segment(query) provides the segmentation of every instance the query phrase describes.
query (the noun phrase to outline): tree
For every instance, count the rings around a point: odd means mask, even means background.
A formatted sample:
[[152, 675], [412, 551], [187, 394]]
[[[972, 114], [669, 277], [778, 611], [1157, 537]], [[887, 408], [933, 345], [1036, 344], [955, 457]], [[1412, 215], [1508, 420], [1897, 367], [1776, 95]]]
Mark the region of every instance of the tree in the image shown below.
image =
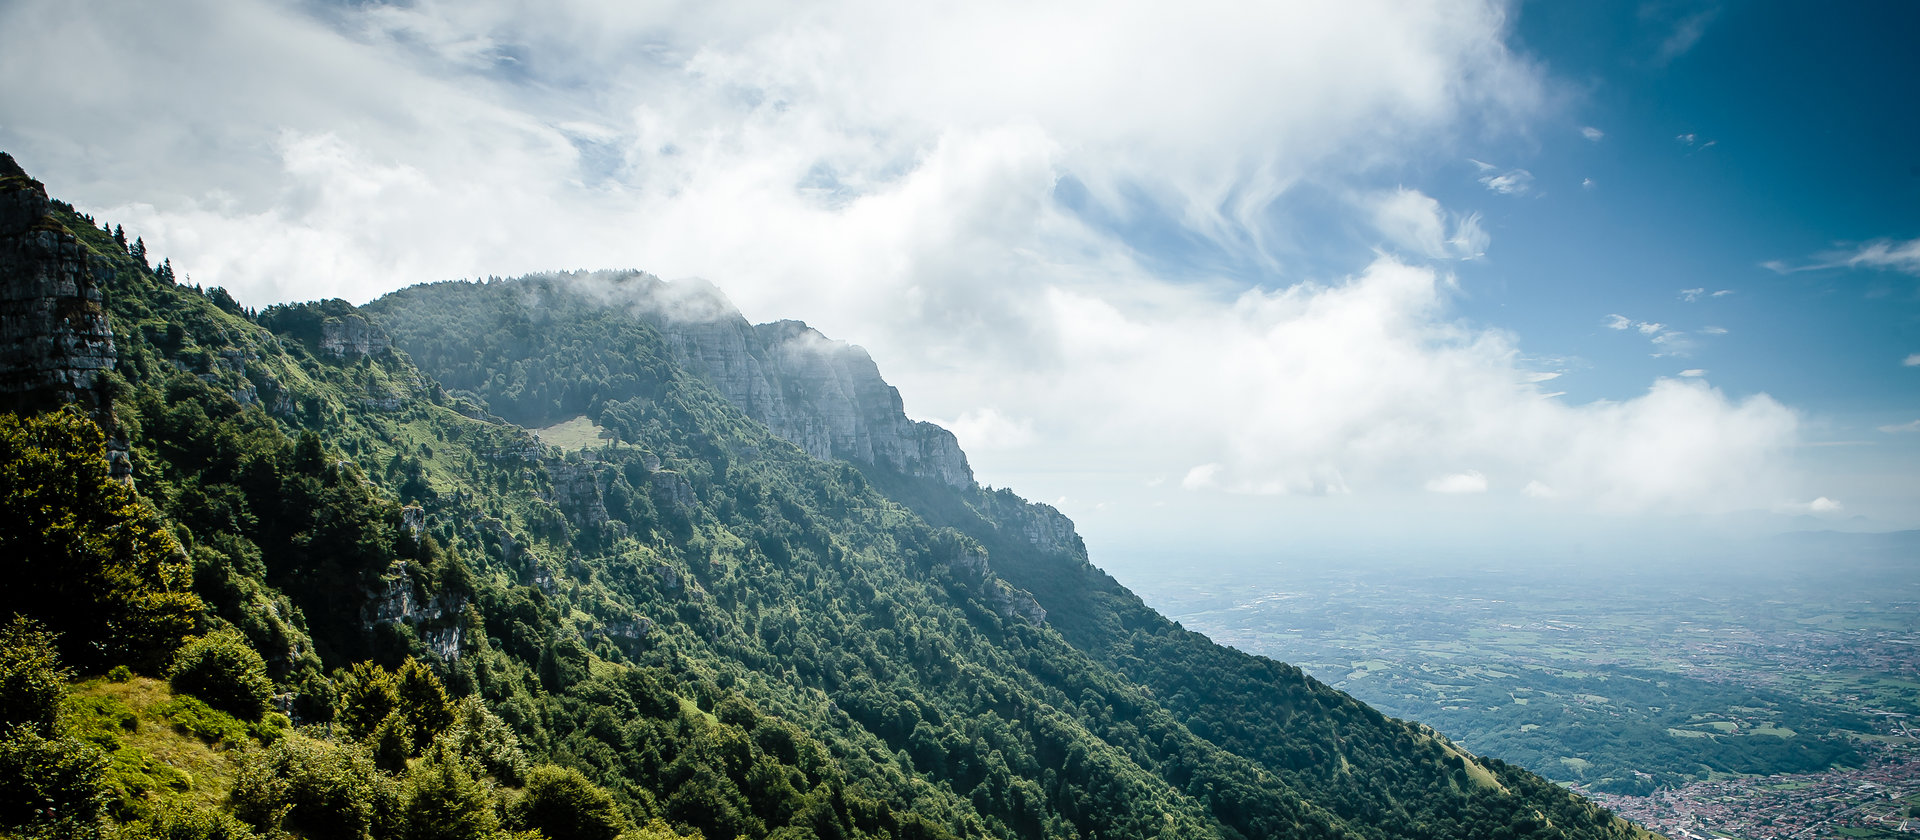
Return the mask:
[[60, 711], [66, 692], [67, 671], [60, 666], [53, 635], [29, 620], [17, 616], [0, 634], [0, 835], [17, 831], [24, 836], [90, 836], [107, 795], [102, 781], [108, 762], [107, 756], [89, 743], [64, 735]]
[[453, 722], [453, 709], [441, 681], [426, 664], [409, 656], [399, 669], [395, 679], [398, 707], [411, 729], [414, 752], [422, 750]]
[[[403, 840], [472, 840], [488, 836], [499, 828], [487, 786], [477, 778], [477, 769], [444, 745], [436, 745], [423, 759], [408, 770], [404, 790], [404, 818], [402, 833]], [[555, 835], [547, 835], [554, 840], [563, 840]], [[603, 839], [612, 840], [612, 834]]]
[[528, 777], [524, 794], [513, 803], [510, 812], [516, 828], [536, 829], [551, 840], [613, 840], [625, 829], [626, 821], [610, 795], [573, 768], [544, 765], [534, 769]]
[[101, 429], [72, 408], [27, 418], [0, 413], [0, 571], [9, 583], [0, 589], [0, 615], [21, 614], [37, 619], [58, 634], [62, 658], [86, 669], [126, 663], [155, 673], [184, 642], [202, 616], [202, 603], [190, 590], [192, 567], [160, 516], [128, 486], [110, 478]]
[[54, 646], [54, 636], [38, 623], [21, 616], [16, 616], [0, 633], [0, 735], [19, 729], [35, 732], [42, 737], [52, 737], [69, 675], [60, 665]]

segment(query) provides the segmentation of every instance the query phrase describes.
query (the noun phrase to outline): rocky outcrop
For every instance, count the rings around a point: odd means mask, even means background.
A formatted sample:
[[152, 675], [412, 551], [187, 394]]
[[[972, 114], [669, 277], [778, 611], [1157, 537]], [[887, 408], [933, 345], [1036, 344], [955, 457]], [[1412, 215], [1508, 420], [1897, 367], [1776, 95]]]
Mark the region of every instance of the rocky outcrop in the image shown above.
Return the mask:
[[1022, 532], [1027, 541], [1042, 551], [1051, 553], [1069, 552], [1085, 555], [1085, 549], [1072, 521], [1053, 507], [1039, 503], [1028, 503], [1020, 518]]
[[1020, 617], [1035, 625], [1044, 625], [1047, 612], [1028, 591], [1013, 586], [993, 573], [984, 550], [969, 539], [942, 547], [937, 554], [960, 583], [977, 594], [986, 605], [1004, 618]]
[[954, 436], [940, 426], [908, 418], [899, 392], [884, 380], [870, 355], [861, 347], [830, 339], [797, 320], [751, 325], [715, 287], [695, 279], [668, 284], [643, 274], [618, 278], [580, 279], [573, 288], [585, 297], [622, 301], [660, 330], [669, 353], [679, 367], [700, 377], [755, 420], [816, 458], [870, 464], [959, 487], [972, 486], [973, 474]]
[[420, 599], [409, 562], [395, 564], [368, 594], [361, 611], [362, 625], [368, 632], [380, 625], [398, 622], [410, 625], [426, 647], [444, 660], [453, 661], [460, 656], [459, 618], [466, 604], [466, 600], [443, 592], [425, 600]]
[[41, 183], [28, 177], [8, 154], [0, 153], [0, 394], [17, 395], [41, 394], [98, 405], [96, 386], [100, 372], [112, 369], [117, 359], [111, 328], [102, 301], [103, 276], [109, 269], [91, 262], [77, 238], [52, 217], [52, 204]]
[[567, 515], [574, 525], [587, 529], [602, 528], [612, 521], [605, 505], [600, 473], [595, 463], [575, 458], [552, 459], [546, 464], [552, 487], [551, 501]]
[[328, 318], [322, 322], [319, 345], [322, 351], [337, 358], [355, 358], [361, 356], [376, 356], [387, 352], [392, 344], [389, 336], [358, 313], [351, 313], [336, 318]]

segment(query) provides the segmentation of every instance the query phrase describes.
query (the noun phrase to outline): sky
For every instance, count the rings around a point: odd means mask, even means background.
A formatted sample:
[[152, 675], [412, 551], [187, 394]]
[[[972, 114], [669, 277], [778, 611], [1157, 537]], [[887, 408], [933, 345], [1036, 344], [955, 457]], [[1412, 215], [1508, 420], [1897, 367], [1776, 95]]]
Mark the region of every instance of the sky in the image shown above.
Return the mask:
[[552, 270], [629, 268], [715, 283], [754, 321], [794, 318], [869, 349], [914, 416], [954, 430], [983, 482], [1054, 504], [1076, 520], [1097, 559], [1319, 552], [1566, 554], [1604, 549], [1631, 552], [1780, 530], [1920, 528], [1920, 111], [1920, 7], [1912, 3], [1628, 2], [1054, 3], [286, 2], [199, 0], [150, 5], [0, 0], [0, 147], [81, 211], [124, 226], [196, 283], [224, 286], [248, 306], [329, 297], [363, 302], [412, 283]]

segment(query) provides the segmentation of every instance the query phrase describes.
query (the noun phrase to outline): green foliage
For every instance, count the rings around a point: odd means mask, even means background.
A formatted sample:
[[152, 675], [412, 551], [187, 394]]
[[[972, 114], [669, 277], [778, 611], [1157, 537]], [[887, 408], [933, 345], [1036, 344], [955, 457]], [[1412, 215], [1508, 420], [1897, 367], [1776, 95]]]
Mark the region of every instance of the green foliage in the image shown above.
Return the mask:
[[245, 720], [259, 721], [269, 709], [273, 694], [273, 685], [267, 674], [264, 660], [237, 631], [222, 631], [192, 639], [177, 654], [168, 676], [174, 690], [198, 697], [209, 705]]
[[183, 551], [153, 509], [108, 475], [104, 436], [93, 422], [71, 410], [31, 417], [0, 413], [0, 566], [10, 585], [0, 589], [0, 615], [24, 614], [41, 621], [60, 636], [62, 655], [83, 668], [127, 664], [158, 669], [193, 629], [201, 612], [201, 602], [189, 591], [190, 575]]
[[508, 810], [511, 821], [517, 828], [538, 830], [548, 840], [615, 840], [626, 826], [626, 820], [611, 796], [575, 769], [544, 765], [534, 769], [527, 778], [524, 791]]
[[360, 739], [369, 737], [392, 715], [404, 725], [405, 717], [395, 715], [400, 711], [400, 696], [398, 686], [392, 674], [374, 663], [363, 661], [354, 663], [350, 668], [336, 672], [334, 680], [338, 693], [335, 709], [335, 718], [350, 738]]
[[103, 780], [109, 762], [105, 754], [95, 746], [71, 737], [46, 737], [22, 727], [0, 737], [0, 830], [15, 831], [28, 836], [74, 837], [91, 836], [96, 831], [97, 820], [108, 799]]
[[61, 709], [67, 690], [53, 635], [28, 619], [16, 616], [0, 633], [0, 831], [16, 831], [26, 836], [89, 836], [108, 795], [103, 780], [108, 761], [101, 749], [67, 734]]
[[0, 735], [26, 730], [44, 738], [53, 736], [70, 674], [61, 666], [55, 646], [55, 636], [38, 623], [17, 614], [0, 632]]
[[413, 752], [419, 753], [453, 723], [454, 715], [443, 684], [427, 665], [410, 656], [401, 666], [394, 679], [399, 711], [408, 724], [412, 740]]
[[404, 816], [400, 833], [401, 840], [471, 840], [484, 837], [496, 831], [499, 825], [488, 788], [478, 777], [478, 766], [445, 747], [435, 747], [408, 770], [402, 790]]
[[146, 817], [123, 825], [108, 833], [108, 840], [261, 840], [261, 835], [250, 826], [230, 813], [210, 808], [198, 808], [176, 804], [158, 809]]
[[313, 840], [362, 840], [390, 835], [400, 822], [400, 801], [397, 783], [374, 767], [370, 754], [355, 745], [331, 743], [293, 734], [244, 764], [230, 797], [233, 814], [268, 835], [285, 828]]

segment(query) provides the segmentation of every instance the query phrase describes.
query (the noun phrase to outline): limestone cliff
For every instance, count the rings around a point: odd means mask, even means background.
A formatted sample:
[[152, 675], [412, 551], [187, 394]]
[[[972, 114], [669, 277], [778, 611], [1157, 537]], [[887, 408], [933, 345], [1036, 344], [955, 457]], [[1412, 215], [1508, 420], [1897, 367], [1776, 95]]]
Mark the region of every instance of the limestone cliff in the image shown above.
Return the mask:
[[49, 397], [60, 401], [78, 399], [95, 408], [99, 402], [96, 386], [100, 372], [112, 369], [117, 358], [102, 294], [102, 267], [93, 266], [78, 239], [52, 216], [53, 206], [42, 185], [25, 174], [10, 155], [0, 152], [0, 395]]
[[878, 367], [864, 348], [830, 339], [798, 320], [752, 325], [709, 286], [693, 290], [710, 296], [708, 303], [690, 310], [685, 305], [653, 308], [676, 365], [701, 376], [746, 413], [817, 458], [846, 460], [880, 466], [911, 476], [935, 479], [955, 487], [971, 486], [974, 477], [956, 438], [943, 427], [907, 418], [899, 392], [881, 377]]

